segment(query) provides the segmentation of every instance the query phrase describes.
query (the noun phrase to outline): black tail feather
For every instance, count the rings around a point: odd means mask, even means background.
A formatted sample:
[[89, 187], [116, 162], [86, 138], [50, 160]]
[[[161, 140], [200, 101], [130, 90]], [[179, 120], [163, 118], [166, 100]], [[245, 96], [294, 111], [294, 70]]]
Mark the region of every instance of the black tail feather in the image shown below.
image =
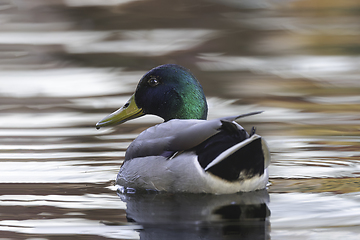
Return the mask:
[[257, 139], [241, 148], [217, 164], [208, 169], [208, 173], [209, 172], [223, 179], [230, 181], [235, 181], [239, 179], [246, 179], [251, 178], [257, 175], [262, 175], [264, 172], [264, 155], [262, 149], [261, 137]]
[[232, 123], [224, 122], [222, 127], [220, 128], [220, 132], [211, 137], [196, 147], [195, 148], [196, 153], [198, 156], [198, 160], [202, 168], [206, 168], [215, 158], [227, 149], [239, 143], [248, 138], [248, 133], [244, 129], [240, 130], [238, 129], [234, 130], [230, 125], [234, 125]]

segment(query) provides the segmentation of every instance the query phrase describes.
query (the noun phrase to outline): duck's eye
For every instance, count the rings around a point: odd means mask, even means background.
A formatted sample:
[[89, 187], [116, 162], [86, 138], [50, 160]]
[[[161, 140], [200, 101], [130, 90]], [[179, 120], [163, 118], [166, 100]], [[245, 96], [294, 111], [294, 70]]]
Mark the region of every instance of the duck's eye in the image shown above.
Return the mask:
[[159, 81], [155, 78], [151, 78], [148, 80], [148, 84], [152, 87], [154, 87], [158, 85], [159, 83]]

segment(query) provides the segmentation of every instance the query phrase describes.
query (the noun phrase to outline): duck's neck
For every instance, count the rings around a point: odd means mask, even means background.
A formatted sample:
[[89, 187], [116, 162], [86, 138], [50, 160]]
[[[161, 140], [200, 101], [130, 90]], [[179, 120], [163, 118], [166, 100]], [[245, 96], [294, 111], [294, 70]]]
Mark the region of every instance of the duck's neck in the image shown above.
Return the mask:
[[174, 100], [167, 104], [167, 111], [161, 111], [161, 113], [157, 114], [161, 117], [166, 121], [173, 119], [198, 119], [207, 120], [207, 115], [208, 109], [206, 100], [201, 88], [200, 90], [189, 89], [189, 91], [193, 91], [192, 94], [171, 93]]

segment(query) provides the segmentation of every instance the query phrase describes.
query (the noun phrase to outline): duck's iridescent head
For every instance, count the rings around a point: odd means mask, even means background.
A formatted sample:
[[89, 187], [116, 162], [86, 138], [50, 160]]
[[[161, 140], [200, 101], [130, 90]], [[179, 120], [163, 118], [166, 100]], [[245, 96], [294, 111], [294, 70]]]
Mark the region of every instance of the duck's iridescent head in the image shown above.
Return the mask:
[[111, 125], [120, 124], [132, 119], [148, 114], [156, 115], [162, 118], [166, 121], [173, 119], [206, 119], [208, 110], [205, 96], [202, 87], [195, 77], [190, 71], [183, 67], [175, 64], [166, 64], [154, 68], [144, 75], [139, 82], [134, 94], [124, 106], [97, 123], [96, 127], [98, 128]]

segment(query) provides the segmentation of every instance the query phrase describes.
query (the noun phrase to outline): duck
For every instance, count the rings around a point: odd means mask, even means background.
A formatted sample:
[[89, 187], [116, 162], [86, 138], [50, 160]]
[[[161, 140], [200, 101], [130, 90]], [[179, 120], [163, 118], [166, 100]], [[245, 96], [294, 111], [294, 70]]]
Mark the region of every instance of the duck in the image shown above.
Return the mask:
[[127, 148], [124, 161], [116, 178], [116, 185], [123, 191], [145, 191], [169, 192], [223, 194], [228, 194], [266, 189], [269, 177], [268, 168], [270, 161], [270, 152], [266, 142], [256, 131], [254, 126], [249, 133], [235, 120], [262, 113], [258, 111], [215, 119], [207, 120], [208, 106], [202, 86], [193, 74], [188, 69], [176, 64], [165, 64], [152, 69], [141, 78], [134, 93], [122, 107], [104, 118], [96, 124], [96, 128], [118, 125], [147, 114], [156, 115], [165, 121], [141, 132], [135, 140]]

